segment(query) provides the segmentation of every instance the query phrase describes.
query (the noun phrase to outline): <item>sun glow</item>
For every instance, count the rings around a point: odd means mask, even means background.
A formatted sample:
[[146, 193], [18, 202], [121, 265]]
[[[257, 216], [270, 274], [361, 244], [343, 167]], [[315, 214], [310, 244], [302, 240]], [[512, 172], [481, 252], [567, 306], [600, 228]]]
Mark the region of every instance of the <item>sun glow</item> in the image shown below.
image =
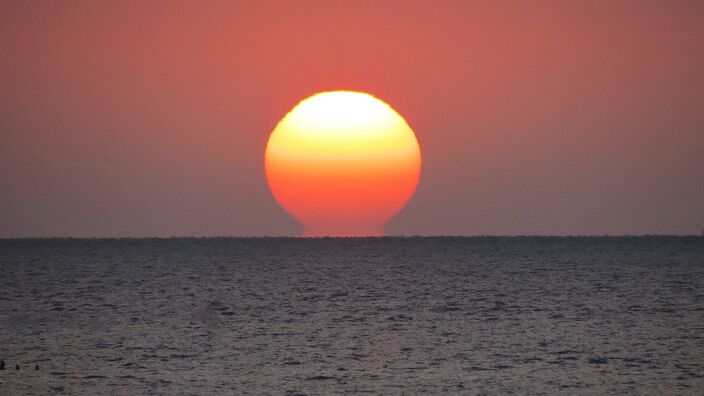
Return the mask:
[[265, 170], [272, 193], [281, 206], [304, 225], [304, 236], [348, 236], [383, 235], [383, 225], [404, 206], [412, 195], [418, 182], [421, 164], [420, 150], [415, 135], [403, 118], [386, 103], [368, 94], [348, 91], [336, 91], [320, 93], [303, 100], [280, 121], [270, 136], [265, 155]]

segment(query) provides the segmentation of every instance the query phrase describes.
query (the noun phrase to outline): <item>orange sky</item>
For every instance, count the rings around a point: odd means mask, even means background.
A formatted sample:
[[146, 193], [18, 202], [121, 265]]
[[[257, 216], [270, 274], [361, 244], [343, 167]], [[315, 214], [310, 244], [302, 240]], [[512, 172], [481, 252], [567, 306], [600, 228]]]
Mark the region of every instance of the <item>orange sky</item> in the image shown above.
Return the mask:
[[704, 2], [694, 1], [539, 2], [389, 1], [173, 2], [17, 1], [0, 4], [0, 236], [296, 235], [301, 228], [278, 207], [267, 188], [262, 159], [268, 135], [281, 117], [300, 100], [316, 92], [343, 89], [369, 92], [393, 106], [416, 132], [423, 154], [423, 172], [416, 194], [404, 211], [385, 228], [389, 234], [585, 234], [700, 233], [704, 222]]

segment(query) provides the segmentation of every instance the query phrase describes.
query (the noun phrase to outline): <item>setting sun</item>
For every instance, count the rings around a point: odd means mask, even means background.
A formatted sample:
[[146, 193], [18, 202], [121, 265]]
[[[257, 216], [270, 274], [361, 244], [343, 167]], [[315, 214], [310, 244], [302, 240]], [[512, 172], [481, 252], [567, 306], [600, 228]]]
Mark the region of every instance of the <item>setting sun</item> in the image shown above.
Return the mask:
[[412, 195], [418, 183], [421, 166], [420, 149], [414, 133], [403, 118], [386, 103], [366, 93], [346, 91], [336, 91], [316, 94], [302, 101], [280, 121], [270, 136], [265, 155], [265, 167], [268, 183], [274, 196], [281, 206], [304, 226], [304, 236], [348, 236], [383, 235], [383, 225], [405, 205]]

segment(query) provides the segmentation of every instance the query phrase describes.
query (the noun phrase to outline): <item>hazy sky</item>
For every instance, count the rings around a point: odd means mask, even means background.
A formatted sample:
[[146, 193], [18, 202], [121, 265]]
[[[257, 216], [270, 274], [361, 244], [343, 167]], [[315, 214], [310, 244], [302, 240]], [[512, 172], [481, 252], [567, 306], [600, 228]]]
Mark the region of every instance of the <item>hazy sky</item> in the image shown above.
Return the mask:
[[449, 235], [701, 233], [704, 223], [704, 2], [700, 1], [484, 1], [372, 1], [191, 2], [3, 1], [0, 10], [0, 237], [45, 236], [297, 235], [301, 228], [276, 204], [267, 187], [262, 166], [266, 140], [279, 119], [300, 100], [318, 91], [344, 89], [366, 91], [386, 101], [404, 116], [417, 135], [424, 158], [420, 185], [408, 206], [385, 228], [389, 234]]

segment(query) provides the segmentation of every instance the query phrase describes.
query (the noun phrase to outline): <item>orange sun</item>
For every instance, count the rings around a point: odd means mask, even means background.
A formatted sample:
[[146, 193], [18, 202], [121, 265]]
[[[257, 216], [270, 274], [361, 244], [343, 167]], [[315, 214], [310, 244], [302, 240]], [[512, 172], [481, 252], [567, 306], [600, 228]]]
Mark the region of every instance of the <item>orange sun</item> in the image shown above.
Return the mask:
[[421, 166], [420, 149], [414, 133], [402, 117], [384, 102], [366, 93], [346, 91], [335, 91], [316, 94], [302, 101], [280, 121], [270, 136], [265, 152], [265, 168], [268, 184], [278, 203], [304, 226], [304, 236], [359, 236], [382, 235], [384, 224], [405, 206], [418, 184]]

